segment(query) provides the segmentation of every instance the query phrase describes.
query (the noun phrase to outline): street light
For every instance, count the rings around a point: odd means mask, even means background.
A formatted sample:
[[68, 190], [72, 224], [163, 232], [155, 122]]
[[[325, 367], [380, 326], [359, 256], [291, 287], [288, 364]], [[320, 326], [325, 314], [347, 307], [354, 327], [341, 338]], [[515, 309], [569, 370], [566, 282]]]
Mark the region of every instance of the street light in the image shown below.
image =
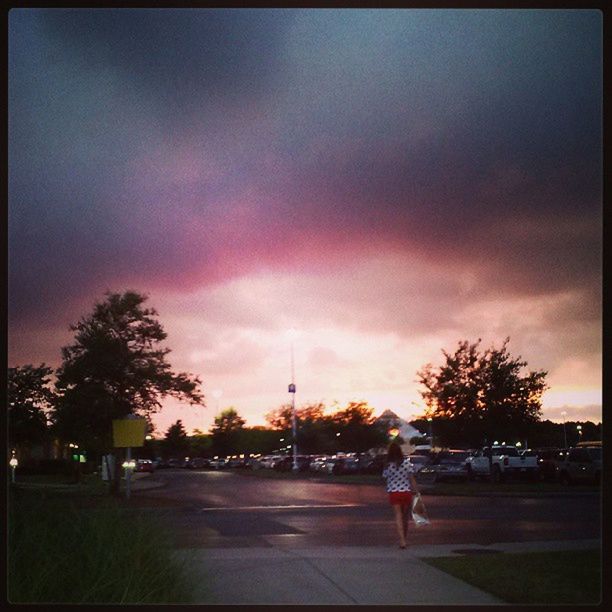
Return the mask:
[[429, 424], [430, 444], [431, 449], [433, 450], [434, 445], [433, 442], [433, 434], [432, 417], [427, 417], [427, 420]]
[[566, 424], [566, 418], [567, 412], [562, 410], [561, 414], [563, 418], [563, 422], [564, 442], [564, 448], [567, 448], [567, 443]]
[[9, 461], [9, 465], [11, 466], [11, 479], [12, 483], [15, 483], [15, 472], [16, 468], [18, 465], [18, 461], [13, 451], [12, 457]]
[[222, 395], [222, 393], [223, 393], [221, 389], [216, 389], [212, 391], [212, 394], [216, 401], [216, 412], [220, 411], [219, 410], [219, 399]]
[[295, 407], [295, 394], [296, 390], [294, 374], [294, 340], [297, 333], [295, 329], [289, 329], [288, 334], [290, 340], [291, 356], [291, 382], [288, 387], [288, 391], [291, 395], [292, 399], [292, 425], [293, 447], [293, 463], [292, 468], [294, 472], [298, 472], [297, 455], [297, 427]]
[[579, 436], [579, 442], [583, 441], [582, 440], [582, 427], [581, 425], [577, 425], [576, 428], [578, 432]]

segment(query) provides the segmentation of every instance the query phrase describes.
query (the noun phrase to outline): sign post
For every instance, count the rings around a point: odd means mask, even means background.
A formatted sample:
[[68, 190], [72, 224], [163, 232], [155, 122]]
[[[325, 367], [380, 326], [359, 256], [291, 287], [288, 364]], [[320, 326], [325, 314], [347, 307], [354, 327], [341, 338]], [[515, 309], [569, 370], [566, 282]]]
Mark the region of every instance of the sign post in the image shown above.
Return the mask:
[[135, 465], [131, 457], [131, 453], [132, 447], [142, 447], [144, 443], [146, 427], [147, 423], [145, 419], [138, 418], [134, 415], [128, 415], [125, 419], [113, 420], [113, 434], [114, 446], [118, 448], [126, 448], [126, 460], [123, 465], [125, 469], [126, 487], [126, 499], [130, 497], [131, 474]]

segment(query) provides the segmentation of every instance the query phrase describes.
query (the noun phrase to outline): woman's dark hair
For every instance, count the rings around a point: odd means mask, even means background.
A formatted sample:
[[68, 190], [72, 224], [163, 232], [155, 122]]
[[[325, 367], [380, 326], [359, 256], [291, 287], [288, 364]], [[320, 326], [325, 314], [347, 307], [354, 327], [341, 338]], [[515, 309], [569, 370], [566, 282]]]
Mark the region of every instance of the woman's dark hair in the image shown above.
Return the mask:
[[387, 456], [387, 463], [395, 463], [398, 467], [404, 459], [404, 456], [400, 445], [396, 442], [392, 442], [389, 446]]

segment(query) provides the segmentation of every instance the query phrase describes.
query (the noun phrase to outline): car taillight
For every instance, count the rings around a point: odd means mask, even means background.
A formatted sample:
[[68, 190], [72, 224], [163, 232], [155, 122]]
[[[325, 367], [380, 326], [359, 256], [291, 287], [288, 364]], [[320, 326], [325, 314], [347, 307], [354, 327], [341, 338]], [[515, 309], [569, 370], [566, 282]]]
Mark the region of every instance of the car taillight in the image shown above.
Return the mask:
[[504, 466], [505, 465], [508, 465], [509, 461], [508, 457], [505, 457], [503, 461]]

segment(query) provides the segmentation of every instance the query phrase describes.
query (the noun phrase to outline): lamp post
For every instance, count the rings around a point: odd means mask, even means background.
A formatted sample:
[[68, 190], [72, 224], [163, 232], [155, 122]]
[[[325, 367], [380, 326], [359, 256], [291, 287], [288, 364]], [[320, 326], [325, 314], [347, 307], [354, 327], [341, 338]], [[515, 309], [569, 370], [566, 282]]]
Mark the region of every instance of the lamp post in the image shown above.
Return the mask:
[[9, 464], [11, 467], [11, 482], [15, 484], [15, 472], [16, 468], [18, 465], [18, 461], [13, 450], [13, 453], [10, 460], [9, 459]]
[[581, 425], [577, 425], [576, 428], [578, 432], [579, 438], [578, 442], [581, 442], [582, 440], [582, 427]]
[[432, 417], [427, 417], [428, 425], [429, 423], [430, 445], [432, 452], [433, 450], [434, 445], [433, 442], [433, 434]]
[[566, 424], [566, 418], [567, 412], [562, 410], [561, 414], [563, 418], [563, 423], [564, 443], [564, 448], [567, 448], [567, 443]]
[[221, 389], [216, 389], [212, 391], [212, 394], [216, 401], [216, 411], [218, 414], [219, 408], [219, 400], [223, 393]]
[[291, 355], [291, 382], [288, 387], [288, 391], [291, 395], [292, 401], [291, 403], [292, 407], [292, 427], [293, 449], [293, 462], [292, 469], [294, 472], [298, 472], [297, 455], [297, 424], [295, 406], [295, 397], [296, 387], [294, 377], [294, 340], [296, 332], [293, 328], [289, 331]]

